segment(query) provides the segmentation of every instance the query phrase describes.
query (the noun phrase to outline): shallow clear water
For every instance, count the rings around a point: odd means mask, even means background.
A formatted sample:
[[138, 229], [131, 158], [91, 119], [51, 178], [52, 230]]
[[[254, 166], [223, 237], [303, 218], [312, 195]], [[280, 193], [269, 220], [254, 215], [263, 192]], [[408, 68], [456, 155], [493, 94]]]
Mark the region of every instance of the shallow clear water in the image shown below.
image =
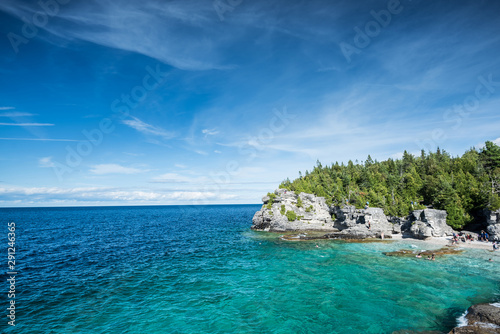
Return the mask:
[[[500, 301], [500, 254], [481, 250], [468, 250], [463, 254], [439, 258], [433, 262], [421, 259], [386, 257], [381, 252], [409, 248], [419, 249], [430, 247], [418, 242], [367, 243], [361, 244], [328, 241], [314, 242], [292, 242], [280, 240], [277, 234], [250, 231], [251, 218], [260, 205], [238, 206], [72, 208], [36, 209], [0, 209], [4, 230], [4, 255], [7, 247], [7, 222], [16, 221], [17, 280], [16, 285], [16, 327], [8, 326], [5, 314], [0, 325], [0, 331], [7, 333], [383, 333], [421, 331], [448, 332], [456, 323], [456, 319], [473, 303]], [[2, 293], [1, 306], [4, 311], [8, 303], [6, 293]], [[1, 272], [4, 283], [7, 263], [5, 258]], [[492, 256], [495, 262], [487, 261]]]

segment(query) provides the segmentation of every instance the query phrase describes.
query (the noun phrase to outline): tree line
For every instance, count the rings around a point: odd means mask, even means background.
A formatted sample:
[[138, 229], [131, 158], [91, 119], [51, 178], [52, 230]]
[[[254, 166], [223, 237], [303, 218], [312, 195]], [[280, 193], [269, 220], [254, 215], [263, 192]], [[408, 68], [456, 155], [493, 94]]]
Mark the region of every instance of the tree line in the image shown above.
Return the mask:
[[367, 201], [370, 206], [383, 208], [386, 215], [404, 217], [414, 210], [429, 207], [446, 210], [448, 214], [447, 223], [454, 228], [459, 229], [481, 217], [484, 209], [496, 210], [500, 208], [500, 147], [491, 141], [487, 141], [482, 149], [471, 148], [461, 156], [453, 157], [447, 152], [439, 148], [434, 152], [426, 153], [423, 149], [420, 156], [414, 156], [405, 151], [401, 159], [390, 159], [380, 162], [369, 157], [363, 162], [336, 163], [325, 167], [318, 161], [312, 171], [299, 172], [299, 177], [291, 182], [288, 178], [280, 184], [280, 188], [288, 189], [298, 193], [303, 192], [325, 197], [328, 205], [342, 205], [348, 203], [361, 209]]

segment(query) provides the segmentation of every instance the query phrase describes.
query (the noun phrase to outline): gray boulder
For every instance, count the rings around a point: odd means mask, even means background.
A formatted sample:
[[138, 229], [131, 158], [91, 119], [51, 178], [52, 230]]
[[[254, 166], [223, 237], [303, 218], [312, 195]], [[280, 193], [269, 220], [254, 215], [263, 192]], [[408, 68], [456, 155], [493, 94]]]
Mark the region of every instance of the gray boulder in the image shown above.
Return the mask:
[[500, 208], [499, 210], [493, 211], [488, 211], [487, 214], [487, 226], [486, 231], [488, 232], [490, 241], [500, 241]]
[[392, 233], [395, 234], [402, 234], [403, 230], [403, 226], [406, 224], [406, 220], [405, 218], [395, 217], [388, 217], [389, 221], [392, 225]]
[[342, 207], [333, 207], [332, 212], [336, 217], [334, 226], [341, 231], [341, 234], [352, 237], [360, 238], [375, 237], [379, 237], [383, 234], [388, 235], [392, 234], [393, 230], [393, 224], [390, 223], [381, 208], [355, 209], [355, 206], [346, 206]]
[[431, 237], [440, 237], [452, 235], [454, 231], [450, 226], [446, 224], [446, 220], [447, 214], [445, 210], [425, 209], [423, 210], [416, 210], [411, 213], [407, 222], [408, 223], [402, 225], [402, 230], [408, 235], [415, 238], [424, 239]]

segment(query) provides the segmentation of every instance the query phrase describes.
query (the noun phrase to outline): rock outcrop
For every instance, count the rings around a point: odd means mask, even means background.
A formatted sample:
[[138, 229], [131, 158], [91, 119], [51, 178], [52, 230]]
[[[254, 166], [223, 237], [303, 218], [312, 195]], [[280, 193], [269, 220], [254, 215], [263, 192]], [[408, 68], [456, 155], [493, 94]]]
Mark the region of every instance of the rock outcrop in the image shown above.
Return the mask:
[[425, 239], [431, 237], [440, 237], [452, 235], [454, 231], [446, 222], [447, 213], [443, 210], [427, 209], [422, 210], [416, 210], [412, 212], [405, 223], [401, 227], [402, 233], [408, 236], [420, 239]]
[[330, 210], [323, 197], [317, 197], [311, 194], [301, 193], [297, 195], [295, 192], [282, 189], [278, 189], [270, 196], [265, 196], [261, 199], [264, 203], [261, 209], [254, 216], [252, 229], [256, 230], [281, 232], [286, 231], [303, 231], [307, 230], [328, 231], [336, 231], [333, 225], [333, 221], [330, 212]]
[[333, 236], [343, 238], [354, 238], [359, 239], [380, 237], [383, 235], [388, 237], [392, 234], [402, 234], [408, 237], [423, 239], [430, 237], [439, 237], [453, 234], [453, 230], [446, 223], [446, 211], [429, 209], [413, 211], [408, 217], [402, 218], [393, 217], [389, 220], [381, 208], [356, 209], [354, 206], [334, 207], [329, 208], [324, 198], [304, 193], [296, 194], [295, 192], [284, 189], [278, 189], [274, 193], [262, 198], [264, 204], [261, 209], [254, 214], [252, 229], [256, 230], [282, 232], [287, 231], [322, 231], [335, 232]]
[[332, 212], [336, 218], [334, 226], [342, 232], [340, 233], [352, 237], [362, 238], [373, 237], [379, 237], [382, 235], [389, 235], [393, 233], [393, 225], [389, 221], [381, 208], [377, 208], [357, 209], [353, 206], [347, 206], [343, 207], [333, 207]]
[[499, 210], [493, 211], [488, 211], [487, 218], [487, 226], [486, 230], [489, 235], [489, 236], [490, 241], [500, 241], [500, 208]]
[[497, 304], [479, 304], [471, 306], [467, 311], [465, 318], [467, 322], [467, 326], [458, 327], [454, 328], [449, 334], [496, 334], [500, 333], [500, 304], [496, 303]]

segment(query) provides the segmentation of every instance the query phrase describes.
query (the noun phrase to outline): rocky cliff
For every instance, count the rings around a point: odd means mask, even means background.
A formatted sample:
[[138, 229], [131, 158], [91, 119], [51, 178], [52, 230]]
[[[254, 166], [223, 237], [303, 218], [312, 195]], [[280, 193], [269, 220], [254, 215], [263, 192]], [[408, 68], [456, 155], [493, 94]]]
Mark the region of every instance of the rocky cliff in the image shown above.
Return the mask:
[[288, 191], [284, 189], [278, 189], [274, 193], [262, 198], [264, 205], [254, 216], [252, 229], [256, 230], [281, 232], [286, 231], [321, 231], [336, 232], [335, 236], [349, 238], [363, 238], [387, 236], [394, 234], [401, 233], [406, 236], [423, 239], [430, 237], [438, 237], [452, 234], [453, 230], [446, 223], [446, 211], [429, 209], [413, 211], [409, 217], [388, 219], [381, 208], [357, 209], [353, 206], [335, 207], [328, 207], [324, 198], [304, 193], [296, 194], [292, 191]]
[[252, 229], [256, 230], [271, 231], [301, 231], [306, 230], [331, 231], [335, 230], [329, 208], [323, 197], [317, 197], [311, 194], [301, 193], [297, 195], [292, 191], [288, 191], [284, 189], [278, 189], [270, 196], [266, 196], [262, 198], [264, 204], [260, 211], [256, 212], [253, 218], [253, 224]]

